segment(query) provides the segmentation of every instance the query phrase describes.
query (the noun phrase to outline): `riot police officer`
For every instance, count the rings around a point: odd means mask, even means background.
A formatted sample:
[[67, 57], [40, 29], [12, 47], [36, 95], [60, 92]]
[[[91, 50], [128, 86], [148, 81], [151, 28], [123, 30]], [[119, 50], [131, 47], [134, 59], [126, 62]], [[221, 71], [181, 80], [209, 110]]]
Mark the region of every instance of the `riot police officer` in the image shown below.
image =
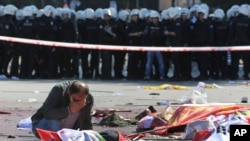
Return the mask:
[[[163, 27], [159, 20], [160, 16], [158, 12], [156, 11], [154, 11], [150, 13], [151, 22], [149, 24], [145, 29], [144, 33], [143, 33], [148, 41], [148, 45], [152, 47], [162, 46], [164, 42], [163, 31]], [[162, 53], [159, 51], [154, 51], [156, 52], [150, 51], [148, 51], [147, 54], [147, 59], [146, 66], [145, 75], [144, 79], [147, 80], [151, 79], [151, 75], [152, 67], [154, 59], [156, 59], [158, 64], [159, 69], [158, 67], [160, 77], [159, 78], [160, 80], [164, 80], [165, 73], [164, 69], [164, 65]]]
[[[36, 60], [37, 58], [37, 47], [35, 47], [32, 45], [27, 44], [23, 44], [21, 48], [21, 60], [20, 77], [23, 78], [33, 78], [33, 74], [32, 73], [34, 69], [35, 58]], [[19, 23], [18, 29], [21, 34], [22, 32], [22, 37], [25, 38], [32, 39], [36, 39], [37, 31], [37, 24], [35, 20], [33, 18], [33, 12], [32, 8], [27, 6], [23, 10], [23, 14], [24, 18]]]
[[[145, 61], [146, 59], [145, 54], [144, 52], [136, 51], [129, 51], [128, 54], [128, 58], [127, 75], [127, 79], [143, 79], [145, 71]], [[139, 10], [137, 9], [133, 9], [130, 13], [131, 20], [127, 28], [128, 44], [131, 46], [141, 46], [143, 45], [142, 40], [142, 34], [144, 30], [145, 26], [143, 22], [139, 19]]]
[[[202, 47], [211, 45], [213, 37], [213, 25], [207, 20], [205, 16], [207, 12], [207, 10], [202, 8], [199, 8], [197, 12], [198, 14], [198, 18], [195, 24], [194, 25], [194, 45], [198, 47]], [[209, 65], [210, 65], [209, 58], [209, 52], [196, 52], [195, 54], [195, 58], [197, 62], [200, 75], [196, 78], [194, 79], [199, 80], [207, 80], [209, 75], [208, 73]]]
[[[221, 9], [216, 9], [214, 12], [214, 16], [212, 20], [213, 28], [213, 45], [217, 47], [219, 47], [227, 45], [228, 28], [228, 24], [224, 19], [225, 14], [223, 10]], [[219, 52], [211, 52], [211, 63], [210, 76], [214, 79], [225, 79], [228, 77], [227, 72], [227, 51], [221, 51]]]
[[[3, 68], [2, 70], [4, 75], [8, 77], [12, 76], [11, 77], [11, 79], [19, 79], [19, 72], [18, 74], [19, 66], [18, 60], [19, 58], [19, 47], [17, 46], [12, 42], [3, 42], [3, 43], [5, 50], [5, 54], [3, 62]], [[3, 12], [4, 14], [4, 16], [1, 21], [2, 33], [3, 34], [1, 35], [14, 37], [16, 34], [16, 28], [15, 21], [12, 19], [15, 19], [15, 13], [17, 9], [12, 5], [6, 5]], [[8, 67], [10, 63], [11, 62], [10, 74], [8, 71]], [[12, 63], [11, 61], [12, 59]]]
[[[99, 44], [111, 45], [115, 45], [117, 40], [118, 32], [118, 27], [117, 23], [113, 20], [111, 19], [112, 17], [111, 10], [109, 9], [104, 9], [103, 12], [103, 18], [102, 22], [98, 25], [99, 34]], [[111, 75], [112, 67], [112, 51], [108, 50], [102, 50], [101, 53], [102, 64], [101, 73], [101, 79], [105, 79], [108, 80], [112, 79], [112, 73]]]
[[[229, 30], [229, 40], [231, 44], [232, 45], [236, 46], [240, 46], [249, 45], [249, 41], [250, 37], [249, 34], [250, 28], [250, 24], [248, 16], [249, 16], [249, 9], [247, 4], [243, 4], [242, 6], [241, 4], [239, 11], [239, 15], [234, 19], [230, 25]], [[242, 59], [244, 63], [244, 79], [248, 80], [249, 78], [249, 55], [249, 51], [243, 51], [245, 52], [237, 51], [233, 51], [232, 53], [231, 51], [232, 61], [232, 73], [230, 77], [230, 79], [234, 80], [239, 78], [238, 74], [239, 68], [239, 59]]]

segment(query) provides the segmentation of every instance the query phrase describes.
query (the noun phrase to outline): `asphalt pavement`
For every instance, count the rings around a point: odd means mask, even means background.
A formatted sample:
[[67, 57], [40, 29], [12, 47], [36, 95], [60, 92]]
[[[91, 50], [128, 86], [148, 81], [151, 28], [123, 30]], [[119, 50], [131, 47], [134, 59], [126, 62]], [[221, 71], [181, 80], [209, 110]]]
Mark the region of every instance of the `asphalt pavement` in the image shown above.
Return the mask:
[[[157, 102], [166, 100], [173, 101], [180, 101], [195, 88], [196, 90], [199, 81], [189, 81], [171, 82], [166, 80], [162, 81], [147, 81], [139, 80], [135, 81], [121, 80], [112, 80], [108, 81], [96, 80], [91, 80], [79, 79], [88, 84], [90, 88], [90, 91], [94, 97], [95, 101], [94, 109], [103, 108], [112, 108], [129, 109], [133, 112], [118, 113], [126, 118], [133, 118], [142, 111], [149, 106], [154, 106], [156, 110], [160, 111], [160, 110], [164, 109], [165, 105], [157, 105]], [[3, 141], [38, 141], [37, 140], [30, 131], [17, 129], [16, 125], [23, 119], [30, 117], [42, 104], [46, 98], [50, 90], [54, 85], [63, 81], [67, 81], [67, 79], [46, 80], [38, 79], [32, 79], [28, 80], [0, 80], [0, 112], [8, 112], [11, 114], [0, 114], [0, 140]], [[249, 97], [250, 87], [248, 81], [242, 80], [232, 81], [226, 80], [220, 81], [209, 80], [204, 82], [205, 83], [210, 85], [215, 84], [221, 86], [221, 88], [204, 89], [207, 95], [207, 101], [210, 103], [240, 103], [242, 97]], [[158, 86], [162, 84], [166, 84], [186, 86], [190, 88], [189, 90], [175, 90], [171, 89], [159, 90], [147, 90], [143, 88], [146, 86]], [[99, 126], [94, 126], [94, 130], [99, 131], [110, 129], [120, 130], [123, 134], [130, 134], [134, 132], [137, 126], [132, 126], [116, 128], [103, 127]], [[193, 76], [197, 76], [197, 72], [193, 69]], [[157, 93], [157, 95], [151, 95], [151, 93]], [[242, 75], [241, 71], [238, 75]]]

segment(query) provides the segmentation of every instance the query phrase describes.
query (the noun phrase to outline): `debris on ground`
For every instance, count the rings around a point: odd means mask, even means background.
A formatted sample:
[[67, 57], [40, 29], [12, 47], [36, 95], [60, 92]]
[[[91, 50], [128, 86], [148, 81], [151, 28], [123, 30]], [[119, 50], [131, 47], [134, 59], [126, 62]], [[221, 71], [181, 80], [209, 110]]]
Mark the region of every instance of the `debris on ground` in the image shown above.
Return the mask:
[[161, 84], [163, 85], [156, 86], [152, 86], [148, 85], [144, 87], [144, 89], [149, 90], [168, 90], [166, 89], [175, 90], [189, 90], [190, 88], [190, 87], [178, 85], [166, 84]]

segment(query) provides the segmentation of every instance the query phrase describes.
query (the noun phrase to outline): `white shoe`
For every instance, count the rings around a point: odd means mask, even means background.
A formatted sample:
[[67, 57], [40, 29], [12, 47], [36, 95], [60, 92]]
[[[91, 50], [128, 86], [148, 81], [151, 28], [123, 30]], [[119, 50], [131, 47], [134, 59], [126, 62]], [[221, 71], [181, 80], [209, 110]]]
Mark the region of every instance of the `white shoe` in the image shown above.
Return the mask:
[[20, 78], [15, 76], [12, 76], [11, 79], [14, 80], [20, 80]]
[[3, 80], [8, 79], [6, 75], [0, 75], [0, 80]]

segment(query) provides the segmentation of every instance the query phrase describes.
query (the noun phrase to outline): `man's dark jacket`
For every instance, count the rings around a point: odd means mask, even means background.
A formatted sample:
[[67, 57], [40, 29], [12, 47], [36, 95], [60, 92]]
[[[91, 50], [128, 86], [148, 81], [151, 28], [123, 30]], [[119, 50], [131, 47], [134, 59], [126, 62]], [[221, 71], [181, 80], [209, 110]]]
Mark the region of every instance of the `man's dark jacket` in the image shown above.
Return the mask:
[[[55, 85], [50, 92], [47, 98], [43, 104], [31, 118], [32, 120], [32, 124], [33, 126], [37, 124], [40, 120], [44, 118], [47, 119], [51, 119], [60, 120], [67, 117], [70, 113], [68, 107], [70, 102], [67, 90], [70, 86], [72, 82], [68, 81], [70, 82], [64, 82], [60, 84]], [[93, 96], [89, 94], [87, 98], [87, 103], [85, 107], [80, 110], [80, 114], [79, 117], [75, 123], [73, 129], [88, 130], [94, 129], [93, 128], [91, 120], [91, 111], [94, 103]]]

